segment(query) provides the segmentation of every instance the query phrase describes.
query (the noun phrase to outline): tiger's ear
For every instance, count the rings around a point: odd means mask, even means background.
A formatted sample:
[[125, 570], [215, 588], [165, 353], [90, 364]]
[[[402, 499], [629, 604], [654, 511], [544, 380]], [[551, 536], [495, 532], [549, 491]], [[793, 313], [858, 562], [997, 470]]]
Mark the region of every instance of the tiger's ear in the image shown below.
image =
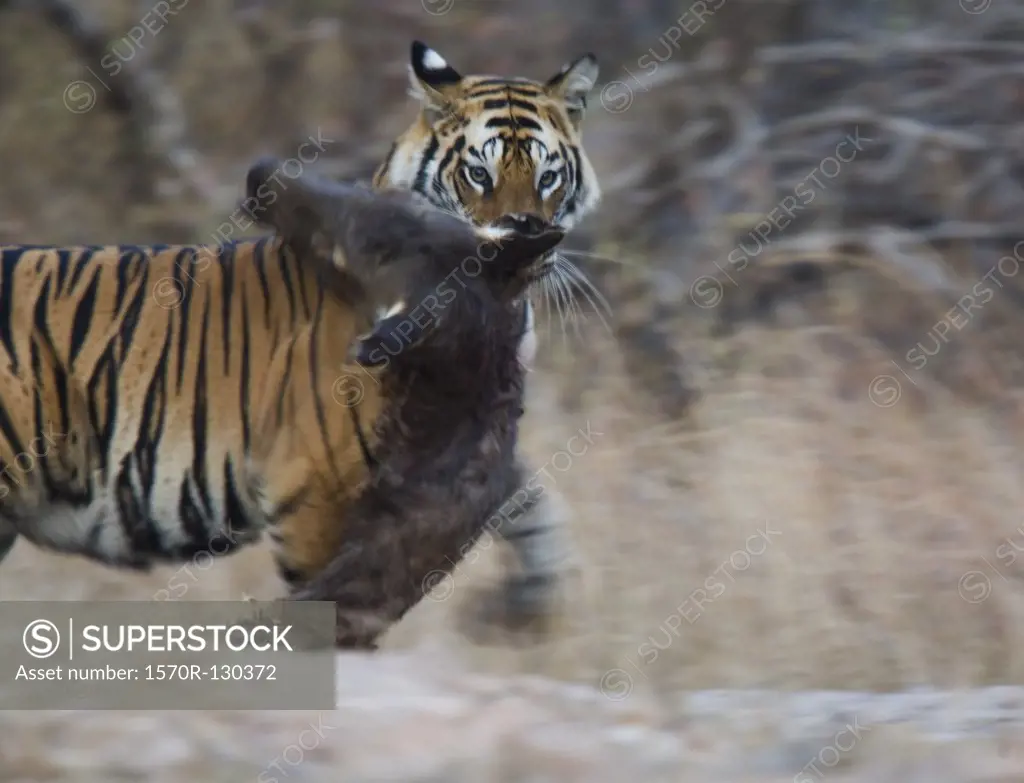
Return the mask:
[[544, 85], [548, 94], [563, 101], [575, 127], [579, 127], [586, 105], [587, 95], [597, 82], [599, 67], [596, 57], [591, 53], [587, 53], [565, 66]]
[[430, 123], [434, 123], [448, 112], [451, 103], [457, 95], [457, 89], [462, 80], [462, 75], [452, 68], [442, 56], [420, 41], [413, 41], [411, 48], [410, 75], [411, 95], [421, 101], [425, 115]]

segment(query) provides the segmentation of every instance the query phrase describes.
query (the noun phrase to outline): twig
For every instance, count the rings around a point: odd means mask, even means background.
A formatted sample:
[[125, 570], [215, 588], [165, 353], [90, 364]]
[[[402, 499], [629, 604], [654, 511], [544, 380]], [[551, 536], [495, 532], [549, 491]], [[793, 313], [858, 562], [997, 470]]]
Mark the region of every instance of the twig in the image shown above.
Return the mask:
[[157, 194], [157, 175], [161, 166], [170, 170], [213, 210], [222, 211], [233, 204], [234, 196], [220, 195], [216, 184], [207, 173], [209, 169], [198, 152], [188, 144], [183, 112], [177, 96], [152, 69], [145, 68], [136, 58], [121, 64], [122, 68], [116, 76], [99, 77], [95, 71], [108, 51], [108, 42], [111, 36], [69, 0], [39, 0], [13, 3], [0, 1], [0, 11], [13, 7], [36, 11], [69, 41], [88, 71], [98, 79], [103, 90], [97, 90], [97, 98], [108, 108], [122, 117], [124, 132], [124, 156], [130, 169], [133, 201], [153, 199]]

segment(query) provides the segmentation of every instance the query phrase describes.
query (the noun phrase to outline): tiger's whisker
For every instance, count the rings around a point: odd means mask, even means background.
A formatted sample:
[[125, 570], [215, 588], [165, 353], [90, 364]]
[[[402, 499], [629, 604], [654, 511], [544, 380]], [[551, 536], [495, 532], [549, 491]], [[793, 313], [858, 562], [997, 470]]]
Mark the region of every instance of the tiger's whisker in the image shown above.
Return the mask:
[[633, 267], [639, 266], [639, 263], [635, 261], [616, 258], [586, 251], [564, 248], [560, 248], [559, 252], [564, 256], [571, 256], [609, 262], [615, 265]]
[[612, 317], [612, 309], [606, 298], [591, 280], [568, 259], [560, 259], [562, 271], [568, 279], [570, 285], [576, 290], [587, 300], [605, 329], [610, 333], [611, 329], [605, 316]]

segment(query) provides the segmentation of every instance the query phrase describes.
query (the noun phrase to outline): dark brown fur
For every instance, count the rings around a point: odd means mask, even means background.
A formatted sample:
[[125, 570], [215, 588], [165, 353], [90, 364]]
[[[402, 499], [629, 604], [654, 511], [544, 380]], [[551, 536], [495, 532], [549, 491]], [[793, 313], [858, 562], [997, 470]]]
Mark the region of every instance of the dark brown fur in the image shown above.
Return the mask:
[[[487, 240], [494, 235], [437, 211], [408, 192], [381, 193], [306, 178], [272, 183], [268, 178], [277, 166], [265, 160], [250, 169], [249, 190], [254, 217], [278, 230], [334, 291], [357, 292], [375, 306], [404, 302], [400, 311], [380, 320], [374, 330], [357, 341], [356, 354], [379, 384], [385, 406], [376, 426], [369, 481], [354, 502], [343, 508], [345, 537], [330, 564], [291, 595], [295, 600], [332, 600], [338, 607], [337, 645], [375, 649], [378, 637], [419, 601], [438, 579], [450, 572], [481, 535], [491, 514], [524, 482], [515, 460], [518, 420], [522, 414], [523, 372], [517, 353], [524, 326], [520, 296], [538, 272], [535, 261], [558, 243], [563, 235], [533, 219], [504, 221], [516, 231], [496, 244]], [[399, 350], [386, 350], [397, 335], [406, 339]], [[437, 294], [447, 283], [456, 293], [450, 299]], [[359, 254], [334, 252], [338, 246], [361, 248]], [[436, 300], [431, 308], [422, 306], [431, 296]]]

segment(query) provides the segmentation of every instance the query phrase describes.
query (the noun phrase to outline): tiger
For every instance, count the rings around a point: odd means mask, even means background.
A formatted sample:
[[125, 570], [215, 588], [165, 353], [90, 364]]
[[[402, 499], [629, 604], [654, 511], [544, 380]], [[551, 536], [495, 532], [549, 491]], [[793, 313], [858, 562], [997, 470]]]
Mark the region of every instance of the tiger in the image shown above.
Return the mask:
[[[475, 225], [488, 226], [507, 214], [530, 214], [567, 233], [598, 207], [602, 193], [592, 164], [581, 142], [581, 128], [589, 94], [597, 82], [600, 67], [592, 52], [577, 57], [544, 82], [523, 78], [486, 75], [463, 76], [436, 51], [420, 41], [412, 41], [409, 68], [410, 94], [419, 104], [414, 122], [395, 140], [371, 179], [374, 188], [411, 190], [448, 213]], [[557, 614], [556, 598], [566, 567], [575, 554], [569, 538], [567, 504], [557, 490], [530, 482], [521, 490], [530, 493], [531, 511], [496, 531], [513, 551], [520, 568], [480, 604], [470, 631], [532, 627], [543, 631]], [[537, 345], [534, 306], [528, 299], [523, 310], [526, 326], [521, 353], [528, 364], [533, 361]], [[582, 275], [563, 258], [558, 259], [555, 270], [576, 283], [587, 284]], [[558, 304], [568, 286], [555, 291]]]
[[[345, 536], [342, 508], [365, 489], [372, 452], [379, 448], [376, 423], [387, 401], [379, 383], [338, 381], [360, 376], [348, 349], [380, 319], [364, 297], [326, 287], [315, 267], [277, 235], [205, 245], [0, 246], [0, 561], [21, 537], [39, 548], [136, 571], [197, 558], [226, 556], [269, 535], [280, 576], [290, 587], [307, 582], [329, 564]], [[369, 189], [377, 200], [340, 199], [341, 210], [360, 210], [358, 228], [335, 238], [336, 252], [356, 262], [366, 253], [419, 257], [460, 228], [459, 250], [495, 240], [495, 231], [448, 218], [448, 226], [421, 218], [397, 233], [390, 203]]]

